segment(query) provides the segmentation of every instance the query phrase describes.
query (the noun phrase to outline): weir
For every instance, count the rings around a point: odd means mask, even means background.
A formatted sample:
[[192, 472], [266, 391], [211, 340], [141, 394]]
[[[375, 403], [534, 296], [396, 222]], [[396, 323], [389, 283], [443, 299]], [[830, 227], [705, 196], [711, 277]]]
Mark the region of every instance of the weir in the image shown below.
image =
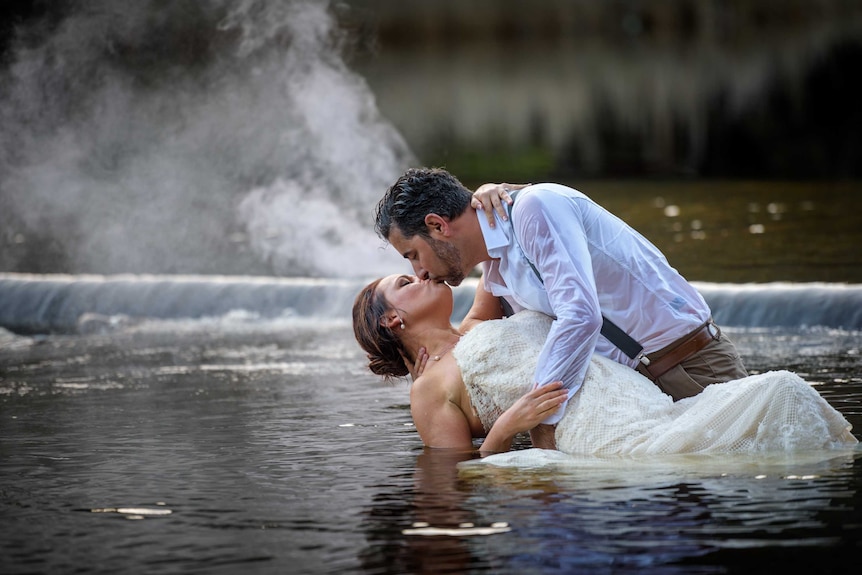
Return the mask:
[[[109, 325], [110, 319], [121, 316], [132, 319], [193, 319], [221, 317], [234, 312], [242, 312], [264, 319], [291, 317], [302, 317], [350, 321], [354, 297], [370, 279], [326, 279], [226, 276], [119, 275], [115, 276], [10, 274], [0, 274], [0, 327], [21, 334], [85, 332], [100, 324]], [[709, 303], [718, 325], [730, 327], [763, 328], [799, 328], [822, 327], [855, 331], [862, 330], [862, 285], [815, 283], [721, 284], [694, 283]], [[470, 307], [477, 281], [470, 278], [454, 290], [455, 302], [453, 321], [460, 321]]]

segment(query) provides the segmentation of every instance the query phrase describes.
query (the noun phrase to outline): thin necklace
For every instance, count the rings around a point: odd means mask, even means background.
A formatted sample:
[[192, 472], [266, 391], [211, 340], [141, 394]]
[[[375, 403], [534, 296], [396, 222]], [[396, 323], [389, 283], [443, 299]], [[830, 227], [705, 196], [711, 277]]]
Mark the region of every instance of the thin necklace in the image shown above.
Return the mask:
[[443, 350], [440, 354], [431, 356], [430, 355], [430, 359], [434, 361], [439, 361], [441, 358], [443, 356], [451, 350], [457, 345], [457, 340], [456, 342], [452, 344]]

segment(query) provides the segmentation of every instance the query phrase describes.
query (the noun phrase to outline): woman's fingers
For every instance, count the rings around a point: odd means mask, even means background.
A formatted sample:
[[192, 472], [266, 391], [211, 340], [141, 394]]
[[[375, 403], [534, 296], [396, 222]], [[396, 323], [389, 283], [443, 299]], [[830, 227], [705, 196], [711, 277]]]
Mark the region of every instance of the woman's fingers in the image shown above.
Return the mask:
[[503, 183], [497, 184], [487, 183], [479, 187], [473, 194], [471, 205], [474, 209], [483, 210], [490, 227], [495, 227], [495, 222], [494, 213], [498, 214], [503, 221], [509, 220], [506, 206], [514, 203], [509, 192], [521, 189], [531, 184], [513, 184]]
[[427, 351], [424, 347], [420, 347], [417, 353], [417, 357], [415, 362], [411, 371], [411, 376], [414, 381], [423, 373], [429, 358]]
[[516, 401], [506, 412], [515, 423], [521, 431], [528, 431], [540, 424], [549, 416], [556, 412], [565, 401], [568, 396], [568, 390], [562, 386], [562, 382], [553, 382], [543, 386], [533, 388]]
[[525, 394], [522, 399], [524, 407], [527, 411], [524, 415], [531, 414], [527, 417], [535, 418], [537, 423], [553, 413], [565, 402], [568, 396], [568, 390], [564, 388], [562, 382], [557, 381], [541, 386], [537, 386]]
[[555, 411], [565, 402], [568, 397], [568, 390], [564, 388], [562, 382], [558, 381], [536, 387], [530, 392], [533, 396], [537, 403], [537, 410], [543, 413], [550, 411]]
[[554, 381], [544, 385], [540, 385], [536, 384], [534, 388], [528, 394], [533, 394], [537, 397], [542, 395], [546, 393], [557, 392], [567, 393], [567, 389], [563, 387], [563, 383], [560, 381]]

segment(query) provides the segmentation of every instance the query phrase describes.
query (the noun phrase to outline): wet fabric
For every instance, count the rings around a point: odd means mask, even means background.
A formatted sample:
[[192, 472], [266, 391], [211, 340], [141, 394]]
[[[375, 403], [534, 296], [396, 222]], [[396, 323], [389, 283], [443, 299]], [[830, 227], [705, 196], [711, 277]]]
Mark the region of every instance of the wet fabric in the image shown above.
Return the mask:
[[[583, 380], [589, 357], [595, 353], [634, 367], [635, 361], [607, 339], [598, 335], [605, 317], [642, 345], [647, 352], [659, 350], [697, 327], [710, 318], [710, 310], [700, 293], [675, 270], [660, 251], [642, 235], [579, 191], [559, 184], [544, 183], [530, 186], [519, 191], [511, 213], [512, 226], [499, 222], [492, 230], [482, 214], [477, 214], [490, 259], [482, 264], [485, 289], [496, 296], [506, 298], [515, 310], [528, 309], [545, 313], [556, 318], [542, 350], [534, 380], [542, 385], [559, 380], [574, 394]], [[552, 416], [544, 423], [556, 423]], [[542, 279], [533, 273], [534, 265]]]
[[[710, 386], [698, 395], [675, 402], [639, 372], [596, 354], [591, 358], [583, 386], [569, 401], [556, 430], [557, 449], [573, 455], [633, 455], [703, 453], [747, 453], [834, 448], [857, 443], [848, 421], [832, 407], [803, 379], [789, 371], [772, 371]], [[484, 322], [465, 335], [454, 351], [473, 405], [485, 428], [489, 429], [504, 410], [531, 388], [537, 359], [552, 320], [539, 312], [522, 311], [507, 319]]]

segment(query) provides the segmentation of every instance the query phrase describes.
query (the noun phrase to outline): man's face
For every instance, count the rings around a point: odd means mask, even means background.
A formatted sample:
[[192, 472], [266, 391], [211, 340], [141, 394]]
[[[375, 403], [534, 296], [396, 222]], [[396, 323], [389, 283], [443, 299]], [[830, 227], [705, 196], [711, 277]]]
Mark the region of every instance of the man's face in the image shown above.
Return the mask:
[[397, 227], [393, 225], [388, 239], [391, 245], [406, 259], [410, 262], [416, 275], [421, 279], [430, 279], [436, 281], [444, 281], [453, 286], [460, 285], [465, 276], [460, 253], [457, 248], [448, 242], [418, 235], [408, 239], [403, 236]]

